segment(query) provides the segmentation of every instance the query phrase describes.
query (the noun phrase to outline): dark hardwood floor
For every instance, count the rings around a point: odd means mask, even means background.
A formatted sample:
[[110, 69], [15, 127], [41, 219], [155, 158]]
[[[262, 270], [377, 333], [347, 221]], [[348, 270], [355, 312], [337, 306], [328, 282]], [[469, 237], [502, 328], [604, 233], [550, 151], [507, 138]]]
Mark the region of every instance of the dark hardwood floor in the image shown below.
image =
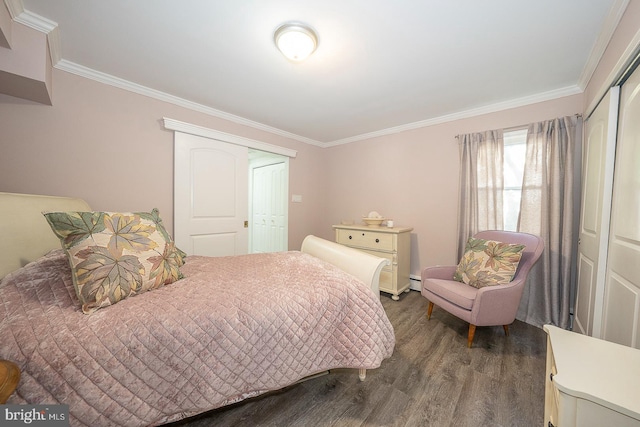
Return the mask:
[[279, 391], [207, 413], [175, 424], [188, 427], [221, 426], [461, 426], [541, 426], [543, 422], [546, 335], [541, 329], [516, 321], [510, 328], [510, 336], [506, 338], [502, 327], [478, 327], [472, 349], [466, 347], [468, 325], [435, 306], [431, 320], [426, 319], [427, 300], [418, 292], [412, 291], [402, 295], [398, 303], [385, 296], [381, 298], [395, 330], [396, 345], [393, 357], [384, 361], [380, 369], [368, 370], [365, 382], [358, 381], [357, 370], [337, 370]]

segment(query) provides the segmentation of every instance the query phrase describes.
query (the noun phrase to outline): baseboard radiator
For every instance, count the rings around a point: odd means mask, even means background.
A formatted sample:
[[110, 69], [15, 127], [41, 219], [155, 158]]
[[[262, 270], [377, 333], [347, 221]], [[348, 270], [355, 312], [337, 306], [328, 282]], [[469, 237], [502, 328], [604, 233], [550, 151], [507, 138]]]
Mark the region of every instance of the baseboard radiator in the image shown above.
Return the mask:
[[410, 275], [410, 289], [418, 291], [421, 291], [421, 277], [417, 275]]

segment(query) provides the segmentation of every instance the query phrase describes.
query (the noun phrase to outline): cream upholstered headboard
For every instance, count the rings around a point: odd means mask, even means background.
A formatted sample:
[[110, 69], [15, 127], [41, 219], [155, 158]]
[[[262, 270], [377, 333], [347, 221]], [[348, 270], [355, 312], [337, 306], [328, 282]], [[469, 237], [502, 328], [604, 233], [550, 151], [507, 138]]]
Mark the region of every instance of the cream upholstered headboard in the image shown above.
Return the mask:
[[72, 198], [11, 193], [0, 193], [0, 278], [49, 252], [51, 249], [61, 248], [59, 240], [52, 231], [48, 223], [42, 214], [43, 211], [87, 211], [91, 210], [89, 206], [84, 200]]

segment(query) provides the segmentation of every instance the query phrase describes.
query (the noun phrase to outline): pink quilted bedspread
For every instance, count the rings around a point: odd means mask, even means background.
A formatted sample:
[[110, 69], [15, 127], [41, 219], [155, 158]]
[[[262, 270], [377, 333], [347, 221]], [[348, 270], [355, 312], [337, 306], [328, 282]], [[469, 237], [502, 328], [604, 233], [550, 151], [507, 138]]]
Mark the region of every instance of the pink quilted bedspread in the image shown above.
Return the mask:
[[185, 278], [171, 285], [127, 299], [90, 315], [82, 313], [74, 290], [66, 257], [61, 250], [57, 250], [6, 277], [0, 283], [0, 358], [15, 361], [23, 371], [20, 385], [7, 403], [60, 403], [69, 405], [71, 425], [104, 426], [134, 426], [155, 425], [173, 421], [289, 385], [306, 376], [332, 368], [376, 368], [392, 354], [395, 342], [394, 332], [377, 296], [353, 277], [314, 257], [298, 252], [259, 254], [223, 258], [188, 257], [182, 269]]

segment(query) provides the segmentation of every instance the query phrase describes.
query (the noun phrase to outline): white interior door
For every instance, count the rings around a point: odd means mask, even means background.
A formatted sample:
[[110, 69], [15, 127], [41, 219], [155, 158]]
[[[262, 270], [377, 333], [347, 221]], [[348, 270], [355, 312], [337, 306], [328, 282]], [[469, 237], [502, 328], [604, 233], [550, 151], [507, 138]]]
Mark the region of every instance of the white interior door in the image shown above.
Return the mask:
[[602, 312], [604, 295], [606, 262], [610, 216], [613, 174], [614, 169], [619, 88], [615, 86], [603, 99], [585, 123], [585, 133], [583, 155], [582, 186], [583, 184], [579, 238], [580, 240], [577, 265], [578, 271], [578, 280], [576, 296], [574, 330], [587, 335], [601, 337]]
[[640, 67], [622, 85], [621, 91], [615, 173], [614, 178], [608, 258], [606, 273], [606, 287], [604, 317], [604, 339], [640, 349]]
[[237, 145], [199, 136], [175, 132], [174, 209], [174, 233], [177, 246], [191, 255], [221, 256], [245, 254], [248, 250], [248, 234], [245, 222], [248, 218], [248, 150], [246, 146]]
[[288, 250], [288, 234], [287, 229], [288, 217], [287, 213], [288, 193], [288, 173], [286, 158], [274, 163], [267, 162], [263, 164], [259, 161], [251, 166], [251, 206], [252, 218], [250, 230], [251, 250], [255, 253], [282, 251]]

